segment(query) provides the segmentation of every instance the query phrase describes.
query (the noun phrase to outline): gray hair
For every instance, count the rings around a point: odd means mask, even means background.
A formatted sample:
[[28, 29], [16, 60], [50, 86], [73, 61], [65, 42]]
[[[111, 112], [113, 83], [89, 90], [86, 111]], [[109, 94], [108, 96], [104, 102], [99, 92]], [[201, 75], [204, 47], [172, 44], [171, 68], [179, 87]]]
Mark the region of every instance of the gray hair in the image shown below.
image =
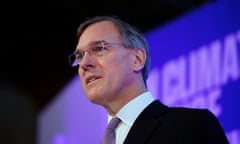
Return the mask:
[[140, 48], [145, 50], [147, 56], [145, 64], [143, 69], [141, 70], [144, 82], [147, 87], [147, 83], [146, 83], [148, 76], [150, 65], [150, 60], [149, 47], [147, 42], [143, 34], [135, 27], [119, 19], [118, 17], [114, 16], [94, 16], [96, 17], [86, 19], [85, 21], [80, 24], [77, 30], [77, 38], [79, 39], [81, 35], [86, 28], [92, 24], [103, 21], [110, 21], [117, 27], [120, 34], [120, 37], [122, 41], [124, 46], [127, 48]]

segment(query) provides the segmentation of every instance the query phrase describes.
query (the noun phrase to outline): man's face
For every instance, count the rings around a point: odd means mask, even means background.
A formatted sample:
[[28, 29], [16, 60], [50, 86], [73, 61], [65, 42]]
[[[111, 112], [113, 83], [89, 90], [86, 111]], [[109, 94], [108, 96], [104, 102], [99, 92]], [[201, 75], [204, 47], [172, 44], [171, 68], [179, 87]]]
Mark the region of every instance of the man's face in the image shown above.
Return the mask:
[[131, 67], [131, 58], [132, 50], [127, 48], [123, 47], [119, 34], [116, 27], [110, 22], [105, 21], [103, 22], [95, 23], [87, 28], [82, 34], [78, 42], [77, 46], [76, 51], [81, 50], [89, 50], [90, 46], [94, 43], [99, 41], [103, 41], [110, 43], [116, 43], [121, 45], [106, 45], [106, 49], [104, 53], [100, 56], [95, 56], [86, 51], [82, 58], [79, 69], [79, 73], [82, 85], [85, 93], [90, 101], [94, 103], [107, 106], [106, 105], [110, 103], [113, 103], [121, 99], [124, 93], [128, 93], [133, 81], [133, 71]]

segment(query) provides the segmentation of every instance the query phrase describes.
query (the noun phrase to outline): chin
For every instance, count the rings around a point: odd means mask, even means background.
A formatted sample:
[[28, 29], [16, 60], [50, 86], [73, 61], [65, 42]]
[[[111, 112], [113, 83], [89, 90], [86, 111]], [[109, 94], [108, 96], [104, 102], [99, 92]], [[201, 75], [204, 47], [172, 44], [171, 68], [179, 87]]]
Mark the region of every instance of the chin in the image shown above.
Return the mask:
[[89, 95], [88, 97], [89, 101], [95, 104], [99, 104], [101, 100], [102, 99], [97, 96], [98, 95], [93, 95], [91, 96]]

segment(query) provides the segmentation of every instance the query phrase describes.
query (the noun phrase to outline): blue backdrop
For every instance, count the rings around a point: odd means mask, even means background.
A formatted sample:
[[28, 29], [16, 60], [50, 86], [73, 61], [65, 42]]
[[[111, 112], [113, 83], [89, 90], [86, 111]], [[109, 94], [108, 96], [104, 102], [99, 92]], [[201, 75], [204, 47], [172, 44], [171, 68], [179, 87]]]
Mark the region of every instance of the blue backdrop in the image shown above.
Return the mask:
[[154, 29], [146, 34], [148, 40], [151, 48], [152, 64], [150, 77], [148, 83], [151, 90], [163, 103], [172, 106], [181, 106], [203, 108], [207, 108], [213, 112], [219, 119], [229, 139], [230, 143], [235, 144], [240, 144], [240, 9], [240, 1], [236, 0], [220, 0], [218, 1], [187, 14], [162, 27]]

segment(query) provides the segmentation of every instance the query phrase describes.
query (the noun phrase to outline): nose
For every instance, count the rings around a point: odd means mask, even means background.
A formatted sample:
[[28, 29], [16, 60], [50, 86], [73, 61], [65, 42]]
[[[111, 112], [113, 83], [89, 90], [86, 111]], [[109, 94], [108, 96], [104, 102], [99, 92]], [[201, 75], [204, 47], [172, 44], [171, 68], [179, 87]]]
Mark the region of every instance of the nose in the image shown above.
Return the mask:
[[91, 68], [95, 67], [95, 61], [93, 57], [88, 53], [90, 52], [85, 52], [83, 57], [80, 63], [79, 62], [80, 69], [89, 70], [87, 69]]

